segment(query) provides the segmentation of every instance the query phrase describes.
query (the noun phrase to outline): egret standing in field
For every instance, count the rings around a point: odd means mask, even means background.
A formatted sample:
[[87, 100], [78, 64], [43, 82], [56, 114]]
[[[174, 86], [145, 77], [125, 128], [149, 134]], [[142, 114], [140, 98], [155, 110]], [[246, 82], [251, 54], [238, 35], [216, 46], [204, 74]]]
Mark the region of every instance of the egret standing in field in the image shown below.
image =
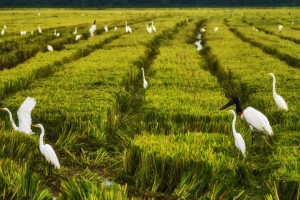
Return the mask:
[[278, 26], [278, 31], [281, 32], [283, 28], [283, 26], [281, 25]]
[[53, 47], [51, 45], [47, 45], [47, 47], [48, 51], [52, 52], [53, 51]]
[[217, 27], [214, 28], [214, 33], [218, 32], [219, 28]]
[[4, 35], [5, 31], [5, 29], [2, 29], [1, 34], [2, 35]]
[[40, 27], [40, 24], [38, 27], [38, 31], [41, 35], [42, 31]]
[[145, 90], [148, 86], [148, 84], [145, 78], [144, 69], [145, 68], [140, 68], [142, 69], [143, 81], [143, 86]]
[[156, 28], [153, 21], [152, 20], [152, 24], [151, 27], [153, 32], [156, 32]]
[[90, 27], [89, 31], [91, 35], [92, 36], [93, 36], [96, 29], [96, 20], [94, 20], [94, 24]]
[[80, 39], [81, 37], [81, 35], [76, 35], [75, 39], [76, 41]]
[[245, 143], [243, 137], [239, 134], [241, 133], [237, 133], [235, 128], [236, 118], [236, 114], [234, 110], [230, 110], [229, 112], [233, 114], [234, 117], [232, 123], [232, 131], [235, 141], [235, 145], [240, 152], [241, 152], [244, 157], [245, 157], [245, 153], [246, 149]]
[[73, 33], [75, 36], [77, 33], [77, 27], [75, 27], [75, 29]]
[[108, 26], [106, 24], [104, 27], [104, 31], [107, 32], [108, 32]]
[[149, 27], [147, 23], [146, 26], [147, 32], [151, 34], [152, 32], [152, 27], [151, 26]]
[[58, 37], [60, 36], [60, 33], [57, 32], [55, 28], [54, 33], [54, 35]]
[[125, 32], [127, 33], [131, 33], [132, 35], [132, 30], [130, 26], [127, 25], [127, 21], [126, 20]]
[[269, 74], [273, 79], [273, 97], [277, 106], [279, 107], [279, 109], [283, 110], [288, 111], [288, 107], [285, 101], [281, 96], [276, 93], [275, 85], [276, 83], [276, 79], [273, 73], [269, 73]]
[[19, 123], [19, 127], [17, 127], [12, 117], [12, 114], [8, 108], [3, 108], [1, 109], [8, 112], [10, 121], [14, 130], [17, 131], [22, 132], [29, 135], [32, 134], [34, 134], [31, 129], [31, 123], [32, 121], [31, 116], [31, 112], [35, 106], [36, 104], [36, 103], [35, 99], [31, 97], [27, 97], [18, 110], [17, 113]]
[[115, 33], [116, 32], [118, 28], [117, 27], [116, 25], [114, 28]]
[[37, 127], [41, 129], [41, 134], [39, 140], [39, 148], [41, 152], [44, 156], [48, 162], [49, 164], [49, 176], [51, 173], [51, 166], [50, 164], [53, 164], [56, 169], [60, 169], [60, 165], [57, 157], [55, 152], [52, 147], [48, 144], [44, 144], [43, 140], [45, 131], [43, 125], [41, 124], [32, 125], [32, 126]]
[[195, 44], [197, 48], [197, 51], [201, 51], [203, 48], [201, 42], [201, 40], [197, 41], [196, 40]]
[[[265, 133], [269, 135], [272, 135], [273, 133], [272, 127], [271, 127], [269, 122], [266, 116], [259, 111], [251, 107], [247, 107], [246, 109], [242, 110], [240, 103], [240, 101], [238, 97], [234, 97], [225, 105], [221, 108], [219, 109], [221, 110], [225, 109], [230, 106], [234, 104], [236, 105], [236, 112], [241, 118], [247, 122], [252, 131], [254, 130], [259, 132], [261, 133]], [[252, 143], [253, 141], [253, 131], [252, 133]]]
[[3, 28], [5, 31], [7, 28], [7, 26], [5, 24]]

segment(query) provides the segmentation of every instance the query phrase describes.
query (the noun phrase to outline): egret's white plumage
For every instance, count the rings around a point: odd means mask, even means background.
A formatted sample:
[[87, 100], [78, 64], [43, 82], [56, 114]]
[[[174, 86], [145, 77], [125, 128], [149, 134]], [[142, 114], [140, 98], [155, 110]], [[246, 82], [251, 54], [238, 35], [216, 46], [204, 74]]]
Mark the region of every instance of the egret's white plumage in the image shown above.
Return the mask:
[[5, 31], [5, 29], [2, 29], [1, 34], [2, 35], [4, 35]]
[[197, 51], [201, 51], [203, 48], [201, 42], [201, 40], [197, 41], [196, 40], [195, 44], [197, 48]]
[[243, 112], [241, 116], [241, 118], [245, 120], [249, 125], [252, 130], [255, 130], [261, 133], [267, 133], [268, 135], [272, 135], [273, 133], [272, 127], [271, 127], [269, 122], [267, 118], [264, 114], [257, 110], [251, 107], [247, 107]]
[[156, 28], [153, 21], [152, 20], [152, 24], [151, 27], [153, 32], [156, 32]]
[[55, 28], [54, 33], [54, 35], [58, 37], [60, 36], [60, 33], [57, 32]]
[[200, 27], [200, 32], [202, 33], [206, 32], [206, 29], [202, 27], [201, 29]]
[[20, 35], [23, 36], [21, 35], [26, 35], [26, 31], [20, 31]]
[[196, 38], [199, 39], [203, 38], [202, 37], [202, 34], [199, 33]]
[[73, 33], [75, 36], [77, 33], [77, 27], [75, 27], [75, 29]]
[[43, 140], [45, 131], [43, 125], [41, 124], [35, 124], [37, 125], [32, 125], [41, 129], [41, 134], [39, 140], [40, 138], [39, 144], [39, 148], [41, 152], [45, 157], [47, 161], [51, 164], [53, 164], [56, 169], [60, 169], [60, 164], [57, 157], [55, 152], [52, 147], [48, 144], [44, 144]]
[[7, 26], [5, 24], [4, 27], [3, 27], [5, 31], [7, 28]]
[[127, 33], [131, 33], [132, 35], [132, 30], [130, 26], [127, 25], [127, 21], [126, 20], [125, 32]]
[[81, 35], [76, 35], [75, 41], [76, 39], [76, 41], [80, 39], [81, 37]]
[[142, 69], [143, 79], [143, 86], [145, 90], [148, 86], [148, 84], [145, 78], [144, 69], [145, 68], [140, 68]]
[[42, 31], [40, 27], [39, 25], [38, 27], [38, 31], [41, 35]]
[[147, 23], [146, 26], [147, 32], [151, 34], [152, 32], [152, 27], [150, 25], [149, 27]]
[[104, 27], [104, 31], [107, 32], [108, 32], [108, 26], [106, 24]]
[[283, 27], [284, 26], [280, 25], [279, 24], [278, 29], [279, 32], [282, 31]]
[[92, 36], [93, 36], [96, 29], [96, 20], [94, 20], [94, 24], [90, 27], [89, 31], [91, 35]]
[[219, 28], [217, 27], [214, 28], [214, 33], [218, 32]]
[[31, 123], [32, 121], [31, 116], [31, 112], [35, 106], [36, 104], [36, 103], [35, 99], [31, 97], [27, 97], [18, 110], [17, 113], [19, 123], [19, 127], [16, 125], [12, 117], [12, 113], [10, 112], [8, 108], [2, 108], [2, 110], [4, 110], [8, 112], [9, 114], [9, 118], [13, 127], [14, 130], [28, 134], [34, 134], [31, 129]]
[[118, 28], [117, 27], [116, 25], [114, 28], [115, 33], [116, 32]]
[[243, 138], [240, 134], [241, 133], [237, 133], [235, 128], [236, 118], [236, 114], [234, 110], [231, 110], [228, 112], [232, 113], [234, 117], [232, 123], [232, 130], [235, 141], [235, 145], [240, 152], [241, 150], [242, 155], [245, 157], [246, 146]]
[[47, 47], [48, 51], [52, 52], [53, 51], [53, 47], [51, 45], [47, 45]]
[[285, 101], [281, 96], [276, 93], [276, 87], [275, 89], [276, 79], [273, 73], [269, 73], [269, 74], [273, 79], [273, 97], [277, 106], [279, 107], [279, 109], [288, 111], [288, 107]]

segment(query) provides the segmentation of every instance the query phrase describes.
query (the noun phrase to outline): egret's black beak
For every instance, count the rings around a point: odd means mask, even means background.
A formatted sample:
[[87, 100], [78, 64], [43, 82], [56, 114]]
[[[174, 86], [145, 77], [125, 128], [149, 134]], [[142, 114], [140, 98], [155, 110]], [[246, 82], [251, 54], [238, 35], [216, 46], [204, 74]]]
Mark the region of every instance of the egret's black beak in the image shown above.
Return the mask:
[[222, 110], [223, 110], [236, 103], [234, 101], [233, 99], [231, 100], [221, 108], [219, 109]]
[[239, 98], [237, 97], [233, 97], [228, 103], [221, 108], [219, 109], [222, 110], [223, 110], [227, 108], [232, 105], [240, 103], [239, 102]]

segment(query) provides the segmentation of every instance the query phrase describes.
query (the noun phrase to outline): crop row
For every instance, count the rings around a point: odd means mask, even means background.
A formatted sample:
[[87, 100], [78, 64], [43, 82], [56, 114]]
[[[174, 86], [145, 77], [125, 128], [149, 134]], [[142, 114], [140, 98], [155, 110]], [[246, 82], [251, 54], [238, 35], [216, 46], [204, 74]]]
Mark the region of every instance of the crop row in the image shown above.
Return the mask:
[[191, 44], [187, 43], [188, 40], [196, 41], [196, 34], [194, 34], [195, 22], [191, 22], [186, 26], [181, 28], [179, 32], [172, 41], [164, 45], [160, 49], [160, 53], [155, 60], [152, 66], [146, 72], [150, 86], [145, 93], [146, 102], [145, 121], [147, 128], [150, 132], [169, 133], [192, 131], [202, 131], [217, 132], [225, 127], [219, 127], [222, 120], [222, 115], [217, 108], [225, 101], [218, 83], [215, 78], [210, 75], [207, 71], [203, 70], [205, 63], [204, 58], [200, 56], [193, 43]]
[[274, 26], [274, 25], [271, 27], [266, 27], [266, 25], [264, 24], [259, 24], [255, 22], [257, 21], [251, 21], [247, 19], [242, 19], [242, 22], [249, 25], [253, 28], [257, 28], [258, 31], [262, 31], [267, 34], [274, 35], [282, 39], [291, 41], [297, 44], [300, 44], [300, 38], [296, 37], [298, 36], [298, 31], [292, 30], [294, 29], [284, 27], [284, 31], [278, 31], [278, 27]]
[[255, 46], [259, 47], [267, 53], [271, 55], [275, 55], [276, 56], [283, 61], [287, 62], [290, 66], [298, 68], [298, 64], [300, 60], [298, 47], [297, 46], [294, 42], [280, 39], [276, 36], [270, 35], [265, 33], [261, 31], [255, 31], [251, 28], [250, 27], [238, 26], [238, 28], [236, 24], [240, 24], [234, 20], [232, 20], [233, 22], [230, 21], [226, 21], [228, 25], [232, 26], [231, 31], [233, 32], [239, 37]]

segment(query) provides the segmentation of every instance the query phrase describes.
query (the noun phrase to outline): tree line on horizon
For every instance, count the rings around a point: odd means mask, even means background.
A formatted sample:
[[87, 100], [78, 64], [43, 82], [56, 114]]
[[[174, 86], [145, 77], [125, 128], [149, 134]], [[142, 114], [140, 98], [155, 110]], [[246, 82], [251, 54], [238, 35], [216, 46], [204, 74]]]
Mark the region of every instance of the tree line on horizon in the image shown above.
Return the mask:
[[85, 8], [94, 7], [92, 8], [119, 7], [188, 7], [211, 6], [223, 7], [228, 6], [300, 6], [300, 0], [2, 0], [0, 3], [0, 8], [13, 7], [64, 7]]

